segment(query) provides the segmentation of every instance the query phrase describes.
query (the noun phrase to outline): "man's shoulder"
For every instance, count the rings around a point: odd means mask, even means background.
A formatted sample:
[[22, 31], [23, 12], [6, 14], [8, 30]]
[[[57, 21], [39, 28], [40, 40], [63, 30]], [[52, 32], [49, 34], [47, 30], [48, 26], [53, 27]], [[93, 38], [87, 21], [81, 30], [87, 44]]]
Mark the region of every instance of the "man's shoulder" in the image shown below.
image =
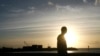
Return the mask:
[[60, 35], [59, 33], [58, 38], [62, 37], [61, 33]]
[[62, 35], [60, 34], [57, 36], [60, 37]]

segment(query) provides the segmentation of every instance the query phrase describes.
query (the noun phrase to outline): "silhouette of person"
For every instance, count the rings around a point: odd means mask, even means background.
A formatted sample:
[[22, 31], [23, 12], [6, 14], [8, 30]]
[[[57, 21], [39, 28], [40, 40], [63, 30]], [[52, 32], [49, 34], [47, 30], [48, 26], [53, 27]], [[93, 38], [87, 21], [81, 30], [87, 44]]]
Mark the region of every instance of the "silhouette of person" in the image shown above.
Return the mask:
[[66, 56], [67, 54], [67, 50], [66, 52], [67, 48], [66, 41], [64, 37], [64, 36], [67, 31], [67, 29], [64, 25], [61, 29], [61, 33], [57, 38], [57, 48], [58, 56]]

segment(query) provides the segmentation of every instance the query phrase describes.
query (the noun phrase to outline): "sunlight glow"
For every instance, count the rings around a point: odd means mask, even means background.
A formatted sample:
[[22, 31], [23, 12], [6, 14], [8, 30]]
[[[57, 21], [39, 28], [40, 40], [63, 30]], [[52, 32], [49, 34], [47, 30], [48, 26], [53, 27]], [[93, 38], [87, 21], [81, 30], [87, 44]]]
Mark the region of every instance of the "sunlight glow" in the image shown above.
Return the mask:
[[72, 47], [76, 45], [78, 39], [77, 38], [76, 34], [73, 32], [75, 31], [69, 30], [65, 36], [66, 42], [67, 40], [67, 45], [68, 47]]

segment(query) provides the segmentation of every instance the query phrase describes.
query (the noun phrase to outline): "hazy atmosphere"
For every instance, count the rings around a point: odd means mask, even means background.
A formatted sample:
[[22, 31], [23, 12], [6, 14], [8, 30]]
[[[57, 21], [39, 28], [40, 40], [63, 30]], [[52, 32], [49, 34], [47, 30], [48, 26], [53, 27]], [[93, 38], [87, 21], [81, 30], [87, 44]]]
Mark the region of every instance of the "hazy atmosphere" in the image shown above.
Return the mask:
[[60, 30], [62, 26], [66, 26], [68, 29], [68, 31], [66, 35], [68, 47], [85, 48], [87, 48], [89, 44], [90, 48], [94, 47], [96, 48], [100, 47], [100, 0], [0, 0], [0, 47], [8, 47], [19, 48], [25, 46], [26, 46], [24, 42], [27, 42], [27, 45], [40, 44], [44, 46], [42, 47], [49, 47], [47, 46], [56, 47], [57, 40], [57, 36], [60, 34]]

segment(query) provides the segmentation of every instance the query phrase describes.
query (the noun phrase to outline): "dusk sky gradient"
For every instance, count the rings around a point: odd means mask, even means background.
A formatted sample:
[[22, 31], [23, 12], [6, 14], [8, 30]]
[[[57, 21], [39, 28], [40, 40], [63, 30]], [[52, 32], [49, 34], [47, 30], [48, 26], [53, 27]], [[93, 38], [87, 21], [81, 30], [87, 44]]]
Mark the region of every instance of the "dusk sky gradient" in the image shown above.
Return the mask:
[[27, 45], [37, 44], [41, 44], [44, 46], [42, 47], [47, 47], [49, 44], [52, 47], [56, 47], [57, 37], [60, 33], [60, 29], [63, 25], [64, 26], [68, 27], [68, 32], [72, 32], [75, 33], [75, 37], [77, 38], [77, 42], [73, 45], [68, 45], [68, 47], [85, 48], [89, 45], [91, 46], [89, 47], [100, 47], [100, 6], [98, 1], [94, 0], [0, 0], [0, 47], [4, 47], [3, 46], [7, 47], [11, 47], [18, 48], [24, 46], [25, 46], [24, 41], [25, 41], [29, 44]]

